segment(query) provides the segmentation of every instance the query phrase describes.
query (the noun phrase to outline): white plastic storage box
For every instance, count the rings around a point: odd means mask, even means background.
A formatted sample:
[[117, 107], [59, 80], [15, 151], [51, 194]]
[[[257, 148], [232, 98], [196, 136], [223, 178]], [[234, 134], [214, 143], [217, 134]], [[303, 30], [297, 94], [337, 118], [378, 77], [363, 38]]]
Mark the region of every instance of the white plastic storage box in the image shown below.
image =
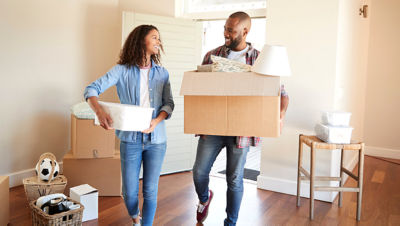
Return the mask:
[[332, 111], [324, 111], [326, 112], [322, 112], [322, 123], [326, 125], [335, 126], [341, 126], [348, 127], [350, 123], [351, 114], [350, 112]]
[[[153, 108], [147, 108], [134, 105], [122, 104], [105, 102], [99, 101], [99, 103], [102, 107], [105, 112], [108, 113], [113, 121], [112, 127], [115, 129], [125, 131], [142, 131], [150, 127], [150, 123], [152, 119]], [[95, 124], [98, 125], [100, 124], [98, 120], [97, 115], [95, 119]]]
[[328, 143], [345, 144], [349, 144], [351, 141], [351, 136], [353, 128], [351, 127], [350, 127], [328, 126], [323, 124], [317, 124], [315, 128], [315, 131], [318, 138]]
[[90, 220], [97, 219], [98, 217], [98, 190], [95, 188], [87, 184], [83, 184], [72, 188], [70, 188], [70, 197], [71, 199], [81, 203], [85, 208], [84, 207], [82, 222], [88, 221]]

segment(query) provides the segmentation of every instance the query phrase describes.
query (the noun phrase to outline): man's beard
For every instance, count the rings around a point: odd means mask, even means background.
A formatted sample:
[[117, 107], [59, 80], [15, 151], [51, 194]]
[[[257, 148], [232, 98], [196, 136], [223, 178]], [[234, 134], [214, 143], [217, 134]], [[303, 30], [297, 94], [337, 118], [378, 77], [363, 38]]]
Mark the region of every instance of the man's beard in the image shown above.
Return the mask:
[[230, 45], [226, 45], [226, 47], [228, 47], [230, 49], [235, 49], [242, 41], [242, 37], [240, 33], [239, 36], [235, 39], [231, 40], [233, 39], [229, 40], [231, 41]]

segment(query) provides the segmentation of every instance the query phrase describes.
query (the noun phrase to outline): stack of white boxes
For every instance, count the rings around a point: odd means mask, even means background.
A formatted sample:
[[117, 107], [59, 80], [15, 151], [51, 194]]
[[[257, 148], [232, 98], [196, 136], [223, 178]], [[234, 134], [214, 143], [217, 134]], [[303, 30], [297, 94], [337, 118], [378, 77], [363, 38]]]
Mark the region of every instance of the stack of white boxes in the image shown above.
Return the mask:
[[318, 138], [328, 143], [343, 144], [349, 144], [351, 141], [351, 136], [353, 128], [349, 126], [350, 122], [351, 113], [347, 112], [333, 111], [322, 112], [322, 123], [318, 123], [315, 127], [315, 131]]

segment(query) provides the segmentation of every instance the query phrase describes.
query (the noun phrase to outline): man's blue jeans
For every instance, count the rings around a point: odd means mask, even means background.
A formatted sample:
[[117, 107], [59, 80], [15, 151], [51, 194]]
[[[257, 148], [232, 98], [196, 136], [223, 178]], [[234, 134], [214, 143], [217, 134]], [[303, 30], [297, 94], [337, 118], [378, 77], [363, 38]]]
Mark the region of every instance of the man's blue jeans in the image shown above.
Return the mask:
[[227, 195], [227, 204], [226, 209], [227, 217], [224, 222], [225, 225], [236, 225], [237, 220], [243, 194], [243, 178], [244, 166], [246, 161], [246, 157], [250, 147], [242, 148], [236, 148], [236, 137], [228, 136], [214, 136], [208, 135], [204, 137], [200, 137], [198, 144], [196, 158], [193, 170], [193, 176], [195, 187], [199, 200], [203, 203], [208, 200], [209, 188], [209, 174], [215, 160], [222, 149], [226, 146], [227, 165], [226, 165]]
[[122, 180], [123, 184], [122, 191], [126, 207], [131, 217], [135, 218], [140, 214], [139, 207], [138, 193], [139, 191], [139, 178], [141, 165], [143, 161], [143, 192], [142, 225], [152, 225], [156, 211], [157, 203], [158, 184], [161, 168], [166, 150], [166, 143], [160, 144], [151, 144], [149, 139], [144, 139], [137, 142], [125, 142], [121, 141], [120, 148], [121, 164]]

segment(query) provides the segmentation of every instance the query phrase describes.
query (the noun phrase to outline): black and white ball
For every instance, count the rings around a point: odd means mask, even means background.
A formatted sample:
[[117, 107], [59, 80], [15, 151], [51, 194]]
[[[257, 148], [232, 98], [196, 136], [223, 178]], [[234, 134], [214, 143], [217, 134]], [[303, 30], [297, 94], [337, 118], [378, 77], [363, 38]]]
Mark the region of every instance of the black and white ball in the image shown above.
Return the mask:
[[[48, 181], [52, 170], [52, 165], [53, 163], [51, 159], [47, 158], [44, 158], [40, 163], [38, 162], [36, 166], [36, 174], [38, 174], [40, 179], [46, 181]], [[55, 160], [55, 167], [53, 175], [53, 180], [59, 173], [59, 165]]]

